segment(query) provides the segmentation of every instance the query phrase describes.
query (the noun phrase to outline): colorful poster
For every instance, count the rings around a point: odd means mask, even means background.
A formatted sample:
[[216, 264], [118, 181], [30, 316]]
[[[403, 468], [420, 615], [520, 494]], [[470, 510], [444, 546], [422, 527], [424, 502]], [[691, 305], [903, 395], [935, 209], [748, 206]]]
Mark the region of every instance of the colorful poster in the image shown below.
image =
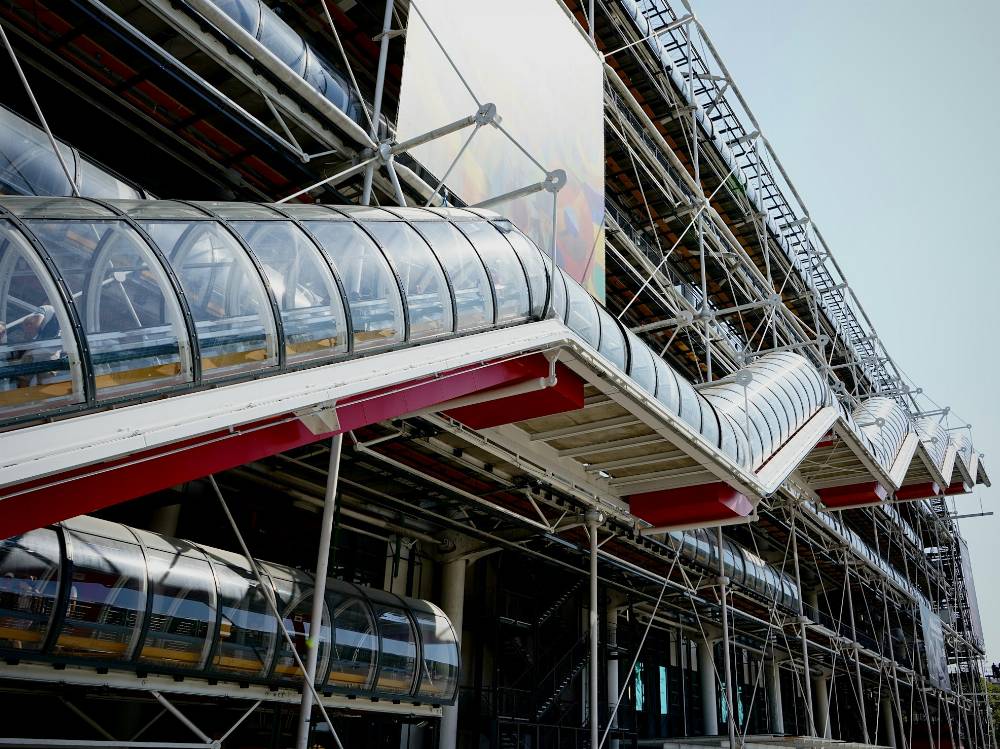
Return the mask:
[[[591, 44], [555, 0], [419, 0], [416, 10], [411, 6], [407, 28], [397, 140], [406, 140], [475, 113], [479, 103], [495, 103], [501, 126], [518, 144], [492, 125], [481, 126], [446, 179], [451, 192], [471, 205], [544, 180], [546, 171], [564, 170], [568, 180], [556, 197], [556, 253], [559, 265], [604, 303], [604, 184], [603, 63]], [[553, 197], [548, 191], [490, 206], [512, 221], [548, 253], [553, 221]], [[439, 178], [444, 176], [473, 130], [469, 128], [413, 149], [412, 155]]]

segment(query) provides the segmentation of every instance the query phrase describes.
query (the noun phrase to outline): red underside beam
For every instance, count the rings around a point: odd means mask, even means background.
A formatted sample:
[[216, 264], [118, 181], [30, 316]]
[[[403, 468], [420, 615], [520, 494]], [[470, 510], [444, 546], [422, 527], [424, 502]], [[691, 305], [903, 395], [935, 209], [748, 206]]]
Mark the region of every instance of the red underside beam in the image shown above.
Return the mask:
[[649, 492], [630, 496], [628, 500], [631, 513], [658, 527], [685, 526], [731, 520], [752, 515], [753, 505], [745, 495], [721, 482], [710, 484]]
[[972, 489], [965, 484], [964, 481], [960, 480], [949, 485], [944, 491], [944, 495], [955, 495], [969, 493]]
[[[313, 433], [293, 413], [208, 434], [0, 490], [0, 538], [5, 538], [77, 515], [84, 514], [330, 437], [337, 432]], [[548, 376], [550, 365], [542, 354], [469, 368], [355, 396], [336, 406], [341, 433], [427, 408], [461, 397]], [[556, 400], [564, 405], [579, 402], [582, 408], [583, 383], [569, 372], [559, 374], [559, 381], [567, 383]], [[529, 413], [527, 404], [519, 403], [510, 412], [516, 416]]]
[[916, 484], [902, 487], [894, 493], [895, 499], [901, 501], [907, 501], [916, 500], [934, 497], [940, 494], [940, 488], [938, 484], [934, 482], [927, 482]]
[[486, 401], [478, 404], [466, 406], [445, 412], [448, 416], [473, 429], [483, 429], [545, 416], [582, 409], [584, 405], [584, 381], [566, 367], [558, 363], [556, 370], [557, 381], [555, 385], [538, 391]]
[[879, 482], [867, 482], [863, 483], [822, 489], [817, 492], [824, 505], [829, 508], [838, 508], [863, 505], [875, 504], [884, 500], [888, 497], [888, 492]]

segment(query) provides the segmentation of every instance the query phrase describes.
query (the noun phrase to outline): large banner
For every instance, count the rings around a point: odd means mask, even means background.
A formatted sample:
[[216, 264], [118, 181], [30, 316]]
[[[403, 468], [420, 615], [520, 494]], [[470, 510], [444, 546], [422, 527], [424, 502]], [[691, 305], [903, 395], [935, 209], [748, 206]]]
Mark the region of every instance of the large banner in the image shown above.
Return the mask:
[[[546, 171], [565, 170], [568, 183], [558, 192], [556, 208], [556, 236], [558, 264], [603, 303], [605, 290], [603, 221], [604, 206], [603, 62], [555, 0], [420, 0], [409, 12], [397, 133], [399, 142], [473, 114], [478, 108], [462, 77], [481, 103], [495, 103], [502, 125], [531, 157], [490, 124], [481, 128], [446, 179], [451, 191], [470, 205], [543, 180]], [[492, 206], [532, 237], [547, 254], [550, 246], [553, 217], [552, 193], [543, 192]], [[472, 131], [471, 127], [414, 149], [412, 155], [439, 178], [443, 177]]]
[[972, 636], [977, 645], [982, 647], [985, 641], [972, 569], [969, 548], [965, 539], [959, 536], [960, 560], [963, 581], [965, 585], [970, 621], [972, 629]]
[[934, 686], [947, 691], [951, 689], [949, 677], [947, 655], [946, 655], [942, 623], [940, 618], [925, 601], [920, 601], [920, 607], [922, 636], [926, 658], [928, 678]]

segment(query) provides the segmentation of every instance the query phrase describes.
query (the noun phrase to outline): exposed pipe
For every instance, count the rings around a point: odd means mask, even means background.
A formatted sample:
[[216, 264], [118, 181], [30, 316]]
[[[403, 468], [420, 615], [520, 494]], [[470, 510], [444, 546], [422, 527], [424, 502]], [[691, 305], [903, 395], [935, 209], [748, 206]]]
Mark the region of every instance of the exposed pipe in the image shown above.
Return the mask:
[[[317, 633], [321, 628], [336, 502], [343, 437], [342, 433], [338, 433], [331, 440], [328, 473], [321, 524], [319, 545], [315, 570], [315, 584], [313, 595], [309, 636], [306, 640], [308, 650], [304, 679], [307, 684], [315, 684], [319, 649]], [[313, 692], [309, 689], [303, 689], [300, 711], [297, 741], [297, 749], [307, 749], [309, 743], [313, 702]]]
[[599, 525], [603, 522], [603, 516], [598, 511], [590, 509], [585, 514], [590, 543], [589, 576], [590, 597], [589, 620], [589, 635], [590, 657], [588, 672], [589, 680], [589, 715], [590, 747], [597, 747], [599, 742], [599, 731], [600, 713], [598, 701], [599, 697], [598, 648], [599, 632], [598, 597], [598, 545], [597, 538]]

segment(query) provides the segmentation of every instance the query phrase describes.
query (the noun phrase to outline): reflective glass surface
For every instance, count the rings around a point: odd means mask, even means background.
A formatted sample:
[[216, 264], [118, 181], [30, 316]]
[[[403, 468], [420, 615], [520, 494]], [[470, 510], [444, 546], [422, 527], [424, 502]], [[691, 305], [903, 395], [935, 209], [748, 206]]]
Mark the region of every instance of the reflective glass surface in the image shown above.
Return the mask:
[[409, 225], [398, 221], [368, 221], [364, 226], [381, 245], [394, 268], [403, 288], [409, 320], [409, 338], [413, 341], [453, 331], [453, 318], [450, 293], [442, 268], [434, 256], [425, 240]]
[[596, 305], [589, 293], [573, 280], [564, 276], [568, 293], [568, 312], [566, 320], [567, 326], [576, 333], [586, 342], [596, 349], [598, 345], [600, 336], [600, 324]]
[[165, 272], [142, 237], [122, 221], [85, 222], [45, 220], [30, 222], [31, 231], [48, 252], [69, 290], [86, 333], [99, 399], [191, 381], [190, 357], [181, 311]]
[[528, 285], [522, 266], [513, 249], [498, 230], [488, 223], [480, 221], [464, 221], [456, 224], [475, 246], [489, 271], [494, 286], [497, 309], [497, 322], [502, 323], [522, 319], [528, 316], [530, 309]]
[[492, 291], [488, 275], [478, 255], [464, 236], [449, 221], [422, 221], [417, 228], [430, 244], [447, 273], [453, 290], [459, 331], [467, 331], [491, 325], [494, 319], [494, 308]]
[[57, 295], [56, 288], [42, 262], [23, 236], [8, 223], [0, 220], [0, 419], [83, 401], [82, 374], [72, 364], [80, 362], [68, 318]]
[[332, 272], [317, 247], [295, 224], [289, 221], [235, 221], [232, 225], [239, 232], [258, 258], [281, 312], [287, 361], [296, 362], [347, 351], [348, 343], [347, 323], [341, 296]]
[[402, 342], [404, 333], [403, 311], [399, 288], [394, 275], [381, 251], [355, 223], [344, 221], [311, 221], [304, 223], [330, 258], [339, 275], [348, 298], [354, 332], [354, 349], [358, 350]]
[[327, 601], [334, 623], [332, 653], [328, 682], [332, 686], [352, 690], [364, 691], [373, 688], [379, 647], [377, 630], [374, 617], [366, 601], [354, 587], [332, 580], [328, 582]]
[[68, 606], [54, 649], [57, 654], [108, 660], [130, 658], [138, 637], [145, 611], [146, 597], [146, 570], [142, 551], [136, 543], [64, 527], [72, 568]]
[[147, 222], [142, 225], [167, 257], [185, 292], [197, 329], [203, 376], [211, 378], [274, 365], [276, 361], [276, 337], [270, 304], [260, 277], [251, 260], [233, 236], [222, 226], [212, 221], [188, 222]]
[[421, 602], [411, 606], [420, 635], [423, 661], [418, 692], [418, 696], [434, 699], [450, 700], [457, 692], [459, 675], [458, 649], [454, 630], [449, 620], [432, 605]]
[[234, 565], [213, 560], [218, 585], [219, 625], [219, 637], [212, 665], [213, 670], [249, 678], [262, 677], [266, 674], [268, 664], [277, 636], [277, 622], [271, 613], [264, 593], [250, 572]]
[[521, 262], [528, 280], [531, 297], [531, 315], [537, 317], [543, 313], [547, 299], [547, 295], [549, 284], [547, 265], [543, 260], [542, 256], [535, 244], [519, 231], [508, 221], [500, 221], [495, 224], [504, 234], [513, 247]]
[[598, 351], [620, 370], [625, 371], [627, 354], [625, 339], [620, 327], [612, 316], [602, 308], [598, 306], [598, 313], [600, 320], [601, 337]]
[[59, 542], [56, 532], [47, 528], [41, 528], [0, 542], [0, 648], [15, 650], [37, 651], [41, 649], [49, 629], [59, 590], [61, 556]]
[[175, 551], [171, 552], [147, 547], [146, 555], [152, 598], [146, 635], [138, 657], [141, 662], [174, 668], [199, 669], [204, 667], [216, 621], [215, 587], [211, 568], [201, 551], [182, 542], [176, 542]]
[[407, 613], [400, 605], [391, 603], [395, 597], [380, 591], [367, 591], [374, 612], [382, 647], [376, 686], [377, 691], [388, 694], [407, 694], [412, 690], [417, 672], [417, 641], [414, 627]]
[[628, 375], [638, 384], [652, 396], [656, 391], [656, 369], [654, 365], [652, 352], [632, 331], [627, 331], [626, 336], [628, 340], [630, 356]]
[[[5, 108], [0, 106], [0, 194], [29, 195], [70, 195], [72, 191], [70, 183], [44, 131]], [[60, 153], [71, 175], [75, 172], [75, 159], [71, 148], [59, 143]]]
[[[278, 596], [284, 612], [284, 621], [285, 631], [292, 636], [292, 640], [295, 644], [295, 650], [304, 665], [309, 654], [308, 642], [311, 638], [319, 649], [315, 670], [319, 681], [326, 672], [327, 662], [330, 656], [330, 615], [324, 606], [322, 624], [318, 632], [313, 632], [312, 621], [312, 596], [311, 585], [308, 593], [297, 587], [293, 588], [293, 595], [289, 605], [287, 595], [282, 593], [282, 584], [275, 582], [279, 590]], [[302, 679], [302, 673], [284, 637], [278, 639], [278, 653], [274, 663], [274, 677], [281, 679]]]

